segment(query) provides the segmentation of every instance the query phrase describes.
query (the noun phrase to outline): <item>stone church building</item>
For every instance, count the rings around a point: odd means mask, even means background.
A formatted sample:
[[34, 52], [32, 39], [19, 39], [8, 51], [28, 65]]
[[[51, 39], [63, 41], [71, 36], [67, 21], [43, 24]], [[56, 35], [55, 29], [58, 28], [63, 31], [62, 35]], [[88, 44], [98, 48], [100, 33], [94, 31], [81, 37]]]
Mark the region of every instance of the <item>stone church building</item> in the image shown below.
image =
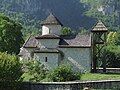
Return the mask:
[[20, 51], [19, 55], [21, 59], [28, 59], [28, 60], [32, 59], [36, 60], [40, 60], [40, 62], [44, 64], [48, 69], [52, 69], [59, 65], [63, 63], [68, 63], [72, 65], [73, 65], [74, 69], [81, 72], [90, 72], [92, 67], [92, 39], [91, 35], [62, 35], [61, 31], [62, 27], [62, 26], [61, 22], [53, 15], [51, 14], [41, 23], [42, 27], [42, 35], [38, 35], [34, 36], [31, 35], [26, 41]]

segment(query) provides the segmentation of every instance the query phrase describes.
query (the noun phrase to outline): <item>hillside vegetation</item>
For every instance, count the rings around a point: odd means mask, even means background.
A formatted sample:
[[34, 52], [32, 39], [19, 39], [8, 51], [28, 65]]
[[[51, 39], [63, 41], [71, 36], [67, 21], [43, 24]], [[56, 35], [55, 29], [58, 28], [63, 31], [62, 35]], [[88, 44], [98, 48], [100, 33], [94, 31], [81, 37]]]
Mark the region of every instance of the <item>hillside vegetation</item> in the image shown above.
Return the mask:
[[110, 30], [114, 31], [119, 30], [120, 26], [119, 27], [120, 21], [120, 0], [80, 0], [81, 2], [81, 3], [85, 4], [86, 10], [85, 15], [91, 17], [102, 20], [109, 28]]
[[93, 26], [97, 19], [99, 19], [103, 20], [105, 24], [109, 27], [110, 30], [115, 31], [119, 29], [120, 19], [120, 1], [118, 0], [52, 0], [48, 1], [44, 0], [6, 0], [0, 0], [0, 13], [3, 13], [9, 16], [15, 20], [21, 23], [22, 23], [23, 27], [24, 27], [22, 31], [24, 36], [25, 37], [32, 33], [33, 34], [40, 33], [41, 30], [39, 29], [41, 28], [40, 23], [43, 20], [52, 12], [54, 15], [58, 17], [65, 27], [66, 26], [70, 27], [73, 29], [78, 32], [81, 27], [84, 27], [85, 29], [89, 29]]

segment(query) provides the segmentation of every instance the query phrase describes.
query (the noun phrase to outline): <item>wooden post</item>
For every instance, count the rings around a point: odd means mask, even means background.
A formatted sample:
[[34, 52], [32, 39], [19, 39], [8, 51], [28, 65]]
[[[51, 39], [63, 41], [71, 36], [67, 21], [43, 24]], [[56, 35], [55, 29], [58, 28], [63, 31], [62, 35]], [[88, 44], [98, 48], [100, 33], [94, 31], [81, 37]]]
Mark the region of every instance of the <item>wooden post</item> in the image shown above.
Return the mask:
[[104, 41], [105, 39], [104, 44], [104, 49], [103, 62], [103, 71], [105, 74], [106, 70], [106, 41], [107, 37], [105, 36], [107, 36], [105, 32], [104, 34]]

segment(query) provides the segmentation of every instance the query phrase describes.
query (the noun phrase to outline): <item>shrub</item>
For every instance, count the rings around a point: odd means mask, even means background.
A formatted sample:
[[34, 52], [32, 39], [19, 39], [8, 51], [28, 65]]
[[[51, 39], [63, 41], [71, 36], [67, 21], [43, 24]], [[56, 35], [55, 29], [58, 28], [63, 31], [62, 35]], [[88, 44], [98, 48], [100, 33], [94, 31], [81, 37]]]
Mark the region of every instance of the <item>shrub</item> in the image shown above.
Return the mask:
[[47, 79], [55, 82], [60, 82], [71, 81], [80, 79], [80, 74], [79, 74], [75, 72], [73, 72], [72, 67], [69, 65], [64, 65], [66, 64], [62, 65], [61, 65], [52, 70], [50, 70], [47, 76]]
[[6, 53], [1, 53], [0, 51], [0, 84], [3, 84], [1, 85], [0, 86], [0, 90], [5, 90], [5, 88], [7, 88], [6, 90], [9, 90], [7, 87], [8, 86], [12, 88], [11, 90], [12, 90], [16, 89], [15, 88], [15, 83], [19, 81], [21, 76], [23, 73], [21, 67], [22, 66], [19, 61], [19, 58], [17, 56], [8, 54]]
[[72, 32], [71, 28], [67, 27], [64, 27], [64, 29], [63, 27], [61, 31], [63, 35], [71, 35], [72, 33]]
[[46, 77], [47, 70], [44, 65], [39, 62], [41, 61], [35, 60], [28, 60], [30, 61], [26, 60], [26, 62], [24, 59], [23, 64], [23, 68], [24, 74], [23, 75], [24, 81], [30, 81], [39, 82]]
[[110, 68], [119, 68], [120, 66], [120, 46], [108, 46], [107, 48], [107, 52], [106, 53], [107, 57], [106, 60], [107, 58], [107, 62], [106, 66]]

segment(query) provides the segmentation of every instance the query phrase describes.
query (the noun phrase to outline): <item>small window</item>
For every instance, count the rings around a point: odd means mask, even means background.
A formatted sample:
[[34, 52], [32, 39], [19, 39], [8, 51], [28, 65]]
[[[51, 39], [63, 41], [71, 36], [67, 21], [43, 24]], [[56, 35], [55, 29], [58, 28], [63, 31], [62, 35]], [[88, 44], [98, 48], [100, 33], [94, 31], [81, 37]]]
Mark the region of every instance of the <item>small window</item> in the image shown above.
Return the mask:
[[47, 62], [47, 57], [45, 57], [45, 62]]

